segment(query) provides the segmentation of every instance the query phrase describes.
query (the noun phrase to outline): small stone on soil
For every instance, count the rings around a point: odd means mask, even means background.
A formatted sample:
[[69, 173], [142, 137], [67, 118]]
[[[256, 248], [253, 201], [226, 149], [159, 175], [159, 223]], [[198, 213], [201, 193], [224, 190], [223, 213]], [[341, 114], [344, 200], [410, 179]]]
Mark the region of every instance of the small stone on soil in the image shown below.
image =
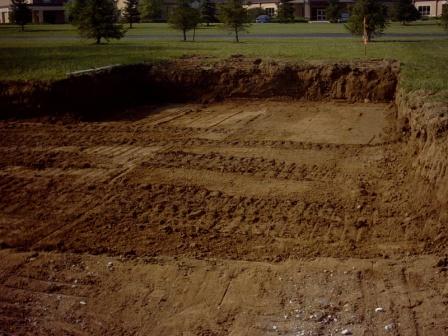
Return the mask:
[[387, 325], [383, 328], [387, 331], [392, 331], [394, 328], [394, 324], [392, 323]]

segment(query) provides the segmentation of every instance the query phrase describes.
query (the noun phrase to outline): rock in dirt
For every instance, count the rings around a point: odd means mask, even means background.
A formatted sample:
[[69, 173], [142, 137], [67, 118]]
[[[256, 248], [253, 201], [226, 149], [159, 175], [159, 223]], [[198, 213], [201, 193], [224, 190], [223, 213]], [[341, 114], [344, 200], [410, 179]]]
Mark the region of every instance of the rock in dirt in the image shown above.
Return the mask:
[[384, 327], [385, 331], [389, 331], [388, 332], [393, 330], [395, 327], [396, 326], [392, 323], [390, 324], [388, 324]]

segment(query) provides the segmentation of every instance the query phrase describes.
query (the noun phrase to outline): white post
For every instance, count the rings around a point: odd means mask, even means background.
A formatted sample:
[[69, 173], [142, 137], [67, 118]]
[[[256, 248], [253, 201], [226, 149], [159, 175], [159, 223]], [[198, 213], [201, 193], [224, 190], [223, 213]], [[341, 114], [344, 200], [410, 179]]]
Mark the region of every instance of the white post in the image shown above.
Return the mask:
[[307, 19], [311, 19], [311, 15], [310, 0], [305, 0], [304, 3], [304, 17]]
[[42, 23], [40, 24], [44, 23], [44, 19], [43, 10], [39, 10], [38, 13], [39, 22], [37, 23]]

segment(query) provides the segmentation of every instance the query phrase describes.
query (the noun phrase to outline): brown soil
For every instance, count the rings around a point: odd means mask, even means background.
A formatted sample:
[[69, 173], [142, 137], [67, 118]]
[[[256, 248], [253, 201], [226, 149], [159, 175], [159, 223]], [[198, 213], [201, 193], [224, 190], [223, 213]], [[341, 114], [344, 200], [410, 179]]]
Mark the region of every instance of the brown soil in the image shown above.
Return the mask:
[[[294, 99], [229, 99], [220, 102], [147, 105], [126, 111], [132, 119], [89, 122], [26, 120], [0, 121], [0, 334], [41, 335], [338, 335], [346, 328], [354, 335], [446, 335], [448, 331], [447, 236], [444, 218], [445, 164], [439, 155], [437, 164], [424, 155], [424, 145], [415, 152], [418, 124], [406, 110], [411, 105], [398, 95], [399, 112], [391, 102], [301, 101]], [[439, 169], [434, 181], [421, 177]], [[438, 138], [426, 136], [425, 141], [442, 142], [440, 133]]]
[[222, 61], [192, 58], [156, 64], [145, 64], [121, 66], [70, 77], [52, 82], [0, 82], [0, 118], [12, 118], [70, 114], [85, 119], [109, 118], [113, 115], [122, 119], [124, 109], [134, 106], [150, 103], [197, 102], [213, 102], [228, 98], [264, 98], [281, 96], [304, 100], [317, 100], [342, 99], [350, 101], [362, 101], [366, 99], [373, 101], [389, 101], [394, 98], [399, 68], [398, 62], [379, 60], [367, 62], [336, 63], [305, 63], [301, 64], [258, 60], [236, 57]]

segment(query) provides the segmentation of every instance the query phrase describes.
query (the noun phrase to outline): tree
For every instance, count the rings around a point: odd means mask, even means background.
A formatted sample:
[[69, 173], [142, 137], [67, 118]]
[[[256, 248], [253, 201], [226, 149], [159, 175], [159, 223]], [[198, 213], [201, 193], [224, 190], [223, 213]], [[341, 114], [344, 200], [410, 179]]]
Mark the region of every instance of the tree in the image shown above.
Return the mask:
[[212, 23], [216, 22], [217, 21], [216, 14], [216, 5], [210, 0], [204, 0], [201, 4], [201, 5], [200, 9], [202, 22], [204, 22], [209, 26], [211, 22]]
[[12, 0], [11, 10], [12, 12], [11, 17], [11, 21], [15, 23], [16, 24], [21, 26], [21, 31], [24, 31], [24, 28], [26, 24], [30, 23], [32, 19], [32, 15], [31, 10], [26, 2], [26, 0]]
[[266, 15], [266, 10], [263, 10], [265, 9], [258, 7], [254, 7], [256, 8], [251, 8], [247, 10], [247, 12], [249, 19], [250, 22], [254, 22], [256, 19], [258, 17], [262, 15]]
[[191, 30], [196, 28], [200, 21], [200, 12], [196, 9], [191, 7], [191, 4], [189, 0], [178, 0], [178, 4], [176, 8], [172, 11], [169, 17], [169, 22], [172, 27], [179, 30], [182, 30], [183, 34], [183, 41], [187, 41], [186, 35], [187, 31]]
[[354, 35], [363, 35], [364, 31], [364, 18], [366, 18], [366, 26], [367, 40], [371, 41], [374, 37], [382, 34], [387, 25], [387, 8], [377, 0], [357, 0], [355, 4], [350, 9], [350, 17], [345, 27]]
[[338, 0], [329, 0], [328, 6], [326, 7], [325, 16], [326, 14], [326, 19], [332, 23], [334, 23], [338, 22], [340, 14], [340, 9], [338, 4]]
[[122, 25], [117, 23], [119, 14], [114, 1], [112, 0], [72, 0], [75, 2], [68, 6], [72, 20], [72, 24], [76, 26], [81, 36], [90, 39], [95, 39], [97, 45], [100, 43], [102, 38], [108, 41], [111, 39], [121, 39], [124, 35], [124, 30]]
[[448, 31], [448, 4], [444, 4], [442, 8], [441, 23], [442, 27], [447, 31]]
[[235, 41], [239, 43], [239, 33], [246, 30], [250, 26], [249, 21], [249, 17], [246, 8], [243, 7], [241, 0], [229, 0], [220, 6], [219, 15], [220, 21], [223, 23], [223, 27], [232, 31], [235, 35]]
[[163, 0], [140, 0], [139, 2], [138, 9], [140, 13], [140, 20], [143, 21], [151, 21], [158, 20], [162, 19], [163, 15]]
[[125, 0], [124, 5], [125, 3], [125, 6], [123, 12], [123, 16], [126, 22], [129, 23], [129, 28], [132, 29], [133, 25], [133, 23], [138, 22], [139, 18], [138, 4], [138, 0]]
[[292, 4], [291, 5], [290, 0], [280, 0], [280, 3], [278, 8], [277, 17], [277, 21], [280, 22], [285, 23], [294, 21], [294, 8]]
[[392, 19], [396, 21], [402, 22], [403, 26], [404, 25], [408, 22], [415, 21], [419, 19], [420, 19], [421, 15], [420, 13], [414, 5], [412, 0], [399, 0], [394, 6], [392, 10]]

